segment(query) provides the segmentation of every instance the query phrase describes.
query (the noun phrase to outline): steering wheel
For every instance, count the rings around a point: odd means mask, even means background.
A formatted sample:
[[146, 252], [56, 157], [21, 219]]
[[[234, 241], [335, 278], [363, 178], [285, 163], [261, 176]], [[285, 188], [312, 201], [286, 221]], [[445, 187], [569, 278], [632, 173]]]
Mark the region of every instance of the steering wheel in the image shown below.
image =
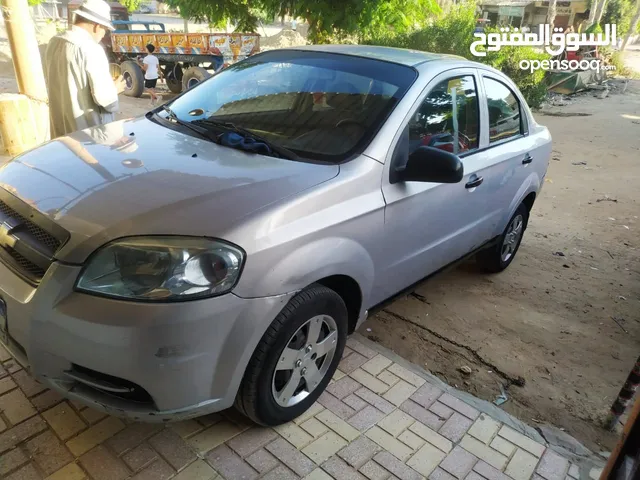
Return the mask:
[[346, 118], [341, 120], [334, 126], [337, 128], [341, 127], [348, 124], [352, 124], [357, 126], [363, 129], [367, 128], [364, 124], [352, 118]]

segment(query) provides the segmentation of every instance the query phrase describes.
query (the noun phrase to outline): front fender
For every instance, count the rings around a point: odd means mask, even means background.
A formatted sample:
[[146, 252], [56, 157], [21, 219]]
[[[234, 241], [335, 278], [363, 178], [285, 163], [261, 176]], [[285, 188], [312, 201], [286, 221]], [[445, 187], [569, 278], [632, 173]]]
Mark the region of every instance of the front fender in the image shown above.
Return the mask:
[[370, 295], [374, 278], [374, 265], [371, 256], [364, 247], [352, 239], [337, 237], [328, 237], [305, 244], [287, 254], [272, 267], [261, 279], [254, 283], [249, 291], [245, 291], [242, 287], [242, 280], [234, 294], [246, 298], [282, 295], [298, 291], [324, 278], [335, 275], [345, 275], [354, 279], [359, 285], [363, 299], [363, 306]]

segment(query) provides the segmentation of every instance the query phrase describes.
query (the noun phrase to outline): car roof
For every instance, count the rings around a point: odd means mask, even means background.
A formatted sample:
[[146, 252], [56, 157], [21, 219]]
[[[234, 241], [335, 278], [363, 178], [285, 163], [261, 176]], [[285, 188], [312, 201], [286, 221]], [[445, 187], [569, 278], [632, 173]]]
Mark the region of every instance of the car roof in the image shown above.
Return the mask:
[[307, 46], [290, 47], [286, 50], [296, 50], [322, 52], [340, 54], [370, 58], [375, 58], [384, 61], [402, 64], [408, 66], [414, 67], [425, 62], [440, 61], [452, 61], [473, 63], [460, 56], [450, 55], [398, 48], [366, 45], [309, 45]]

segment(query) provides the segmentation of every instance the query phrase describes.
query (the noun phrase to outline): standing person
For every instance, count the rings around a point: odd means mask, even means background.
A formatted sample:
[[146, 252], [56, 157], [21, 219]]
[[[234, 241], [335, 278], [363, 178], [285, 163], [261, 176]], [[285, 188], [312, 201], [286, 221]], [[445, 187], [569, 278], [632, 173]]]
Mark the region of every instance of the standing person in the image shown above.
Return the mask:
[[155, 89], [157, 84], [158, 79], [161, 74], [158, 58], [154, 55], [155, 47], [151, 43], [145, 46], [148, 53], [142, 62], [141, 66], [145, 73], [145, 88], [149, 93], [151, 97], [151, 105], [155, 106], [160, 98], [156, 93]]
[[45, 54], [45, 69], [50, 111], [51, 137], [56, 138], [80, 130], [114, 121], [114, 115], [119, 107], [118, 95], [125, 90], [125, 82], [121, 76], [115, 83], [110, 73], [109, 64], [105, 51], [100, 43], [107, 31], [114, 29], [111, 23], [109, 6], [104, 0], [85, 0], [75, 12], [74, 24], [71, 29], [51, 39]]

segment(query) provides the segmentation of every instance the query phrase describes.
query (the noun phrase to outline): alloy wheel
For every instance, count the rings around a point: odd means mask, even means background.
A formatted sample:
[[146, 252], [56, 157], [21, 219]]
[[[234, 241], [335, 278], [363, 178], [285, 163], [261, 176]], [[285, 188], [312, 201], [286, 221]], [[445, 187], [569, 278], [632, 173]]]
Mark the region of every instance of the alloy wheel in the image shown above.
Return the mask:
[[501, 258], [502, 262], [508, 262], [515, 253], [523, 234], [524, 226], [524, 220], [523, 216], [519, 214], [514, 217], [509, 224], [502, 244], [501, 253]]
[[299, 403], [315, 390], [325, 377], [330, 367], [337, 348], [338, 332], [335, 320], [327, 315], [320, 315], [312, 318], [302, 325], [290, 338], [280, 355], [272, 380], [272, 395], [277, 404], [282, 407], [290, 407]]

